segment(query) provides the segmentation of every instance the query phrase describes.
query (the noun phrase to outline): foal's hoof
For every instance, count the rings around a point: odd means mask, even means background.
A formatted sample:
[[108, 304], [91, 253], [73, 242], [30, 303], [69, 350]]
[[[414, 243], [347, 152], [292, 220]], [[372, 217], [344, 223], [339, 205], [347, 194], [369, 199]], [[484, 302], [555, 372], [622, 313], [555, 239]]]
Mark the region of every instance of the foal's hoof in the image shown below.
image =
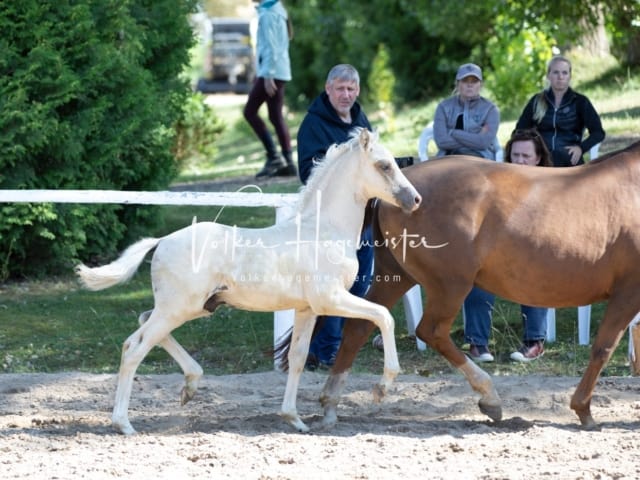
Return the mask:
[[385, 396], [386, 394], [386, 387], [380, 384], [376, 384], [373, 389], [372, 391], [375, 404], [376, 403], [380, 403]]
[[113, 421], [113, 427], [120, 433], [128, 436], [133, 435], [137, 433], [136, 431], [128, 421], [127, 422], [123, 422]]
[[281, 413], [282, 418], [289, 424], [295, 428], [299, 433], [308, 433], [310, 430], [308, 426], [301, 420], [299, 416], [289, 414]]
[[499, 422], [502, 418], [502, 410], [501, 405], [494, 405], [486, 404], [481, 401], [480, 400], [478, 404], [481, 412], [486, 415], [494, 421]]

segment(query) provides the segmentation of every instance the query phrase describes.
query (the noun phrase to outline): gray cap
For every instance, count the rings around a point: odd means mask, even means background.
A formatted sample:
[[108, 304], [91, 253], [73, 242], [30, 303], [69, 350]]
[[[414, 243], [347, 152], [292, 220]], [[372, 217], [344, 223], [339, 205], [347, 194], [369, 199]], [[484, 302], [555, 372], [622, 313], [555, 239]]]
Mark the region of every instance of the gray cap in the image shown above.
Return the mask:
[[481, 68], [477, 65], [472, 63], [468, 63], [459, 67], [456, 77], [456, 81], [458, 81], [469, 76], [473, 76], [481, 81], [483, 80]]

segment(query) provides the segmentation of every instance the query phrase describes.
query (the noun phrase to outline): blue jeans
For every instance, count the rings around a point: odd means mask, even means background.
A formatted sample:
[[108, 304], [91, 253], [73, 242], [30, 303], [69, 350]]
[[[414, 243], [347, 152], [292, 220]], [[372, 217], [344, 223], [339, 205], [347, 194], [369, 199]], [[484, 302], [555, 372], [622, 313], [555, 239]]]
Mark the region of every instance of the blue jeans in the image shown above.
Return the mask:
[[521, 305], [521, 312], [523, 319], [523, 325], [524, 329], [523, 338], [524, 342], [543, 340], [546, 338], [547, 332], [547, 316], [548, 308], [540, 307], [534, 307], [523, 305]]
[[[315, 355], [319, 362], [327, 364], [333, 363], [342, 338], [342, 331], [344, 324], [344, 317], [324, 316], [324, 324], [312, 340], [309, 349], [309, 353]], [[358, 249], [357, 254], [359, 265], [357, 276], [349, 292], [363, 298], [370, 286], [372, 275], [374, 255], [371, 226], [363, 231], [361, 239], [361, 247]]]
[[464, 325], [465, 341], [472, 345], [488, 345], [490, 333], [493, 306], [495, 301], [495, 295], [474, 286], [465, 299], [463, 305], [465, 322]]
[[[495, 300], [494, 295], [477, 287], [473, 287], [472, 291], [468, 295], [463, 304], [465, 319], [464, 329], [466, 342], [473, 345], [488, 345], [490, 333], [493, 307]], [[524, 329], [523, 336], [523, 341], [527, 342], [530, 341], [545, 340], [547, 331], [547, 308], [526, 306], [521, 304], [521, 311]]]

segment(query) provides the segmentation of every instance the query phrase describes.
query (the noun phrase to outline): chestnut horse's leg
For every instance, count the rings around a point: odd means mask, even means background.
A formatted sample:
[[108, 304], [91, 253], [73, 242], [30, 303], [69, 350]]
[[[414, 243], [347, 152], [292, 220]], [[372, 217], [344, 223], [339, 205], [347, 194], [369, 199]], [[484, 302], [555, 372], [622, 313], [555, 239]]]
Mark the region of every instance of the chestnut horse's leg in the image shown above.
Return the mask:
[[590, 408], [591, 400], [596, 383], [602, 369], [606, 365], [623, 335], [626, 327], [640, 309], [639, 305], [631, 300], [637, 297], [637, 288], [628, 289], [625, 294], [618, 291], [615, 296], [610, 298], [602, 321], [591, 349], [590, 361], [571, 399], [570, 406], [577, 414], [583, 427], [587, 429], [596, 429], [597, 425], [592, 416]]
[[[194, 397], [197, 390], [199, 381], [203, 374], [202, 368], [175, 339], [172, 335], [169, 335], [159, 342], [159, 343], [180, 366], [183, 371], [185, 379], [185, 384], [181, 391], [181, 404], [184, 405]], [[149, 310], [140, 315], [138, 321], [141, 326], [147, 321], [153, 310]]]
[[463, 353], [453, 342], [450, 336], [451, 327], [470, 287], [464, 287], [465, 282], [456, 282], [449, 278], [449, 284], [444, 288], [427, 288], [427, 295], [428, 299], [423, 317], [416, 329], [416, 336], [424, 341], [463, 373], [473, 389], [482, 395], [478, 403], [481, 412], [498, 422], [502, 417], [501, 400], [489, 375]]
[[331, 295], [336, 304], [328, 305], [322, 314], [341, 316], [348, 318], [359, 318], [366, 319], [374, 323], [380, 330], [384, 345], [384, 371], [381, 380], [374, 388], [374, 397], [376, 401], [380, 401], [393, 381], [400, 371], [400, 367], [398, 359], [394, 333], [394, 320], [387, 308], [371, 301], [356, 296], [344, 290]]

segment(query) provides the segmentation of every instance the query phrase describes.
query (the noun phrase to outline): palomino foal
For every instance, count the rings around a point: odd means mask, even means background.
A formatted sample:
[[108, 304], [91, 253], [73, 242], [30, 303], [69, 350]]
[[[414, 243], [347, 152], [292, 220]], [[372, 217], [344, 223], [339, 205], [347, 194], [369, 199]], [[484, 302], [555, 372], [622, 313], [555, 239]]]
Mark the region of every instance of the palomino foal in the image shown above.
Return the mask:
[[296, 309], [289, 360], [290, 365], [281, 413], [284, 419], [299, 431], [305, 432], [309, 430], [297, 413], [296, 398], [299, 379], [303, 369], [315, 320], [319, 314], [370, 319], [381, 331], [385, 347], [383, 376], [373, 392], [379, 399], [400, 371], [394, 337], [394, 322], [388, 309], [348, 293], [358, 270], [356, 252], [367, 200], [376, 197], [410, 212], [418, 208], [422, 198], [399, 169], [391, 153], [379, 143], [376, 135], [359, 128], [348, 142], [330, 147], [323, 162], [317, 166], [306, 188], [302, 191], [296, 214], [286, 221], [265, 229], [244, 229], [208, 222], [197, 223], [158, 239], [144, 239], [126, 249], [120, 258], [107, 265], [94, 268], [79, 265], [76, 270], [83, 284], [89, 289], [100, 290], [128, 280], [151, 249], [155, 248], [151, 265], [154, 308], [140, 316], [140, 326], [124, 343], [112, 420], [115, 427], [125, 434], [136, 433], [128, 418], [128, 408], [135, 371], [152, 347], [159, 343], [180, 364], [185, 376], [185, 384], [180, 399], [184, 404], [194, 396], [202, 369], [169, 333], [189, 320], [211, 314], [220, 303], [251, 311], [270, 311]]

